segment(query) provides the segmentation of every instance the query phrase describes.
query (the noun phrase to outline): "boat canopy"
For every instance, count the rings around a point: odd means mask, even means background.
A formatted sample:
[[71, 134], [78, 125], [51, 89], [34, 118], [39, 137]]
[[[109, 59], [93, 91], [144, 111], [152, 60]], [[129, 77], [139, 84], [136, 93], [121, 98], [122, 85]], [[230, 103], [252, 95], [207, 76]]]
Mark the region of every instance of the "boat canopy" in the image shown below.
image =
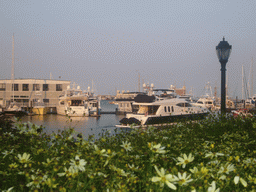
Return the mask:
[[135, 102], [143, 103], [147, 103], [155, 101], [155, 96], [151, 96], [139, 94], [140, 95], [137, 95], [134, 99]]

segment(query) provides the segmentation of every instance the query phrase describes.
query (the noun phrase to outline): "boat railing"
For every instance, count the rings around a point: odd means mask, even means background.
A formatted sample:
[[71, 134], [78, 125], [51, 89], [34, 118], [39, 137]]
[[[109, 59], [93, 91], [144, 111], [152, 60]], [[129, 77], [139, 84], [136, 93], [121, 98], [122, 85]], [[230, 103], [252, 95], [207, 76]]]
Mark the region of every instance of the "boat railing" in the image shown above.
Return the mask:
[[36, 102], [32, 105], [35, 107], [36, 106], [43, 106], [44, 107], [45, 106], [44, 102]]

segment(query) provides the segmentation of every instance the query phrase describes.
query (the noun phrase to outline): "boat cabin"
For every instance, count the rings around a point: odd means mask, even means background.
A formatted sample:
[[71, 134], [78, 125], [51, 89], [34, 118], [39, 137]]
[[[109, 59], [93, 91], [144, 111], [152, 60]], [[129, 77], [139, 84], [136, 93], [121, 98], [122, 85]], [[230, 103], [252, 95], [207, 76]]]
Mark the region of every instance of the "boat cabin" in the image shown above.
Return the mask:
[[159, 101], [152, 103], [134, 103], [133, 106], [133, 114], [142, 115], [170, 115], [170, 113], [175, 113], [179, 114], [187, 112], [188, 113], [193, 111], [193, 106], [188, 102], [184, 100], [180, 100], [180, 102], [176, 102], [176, 101], [171, 102], [167, 100], [161, 100], [163, 101]]

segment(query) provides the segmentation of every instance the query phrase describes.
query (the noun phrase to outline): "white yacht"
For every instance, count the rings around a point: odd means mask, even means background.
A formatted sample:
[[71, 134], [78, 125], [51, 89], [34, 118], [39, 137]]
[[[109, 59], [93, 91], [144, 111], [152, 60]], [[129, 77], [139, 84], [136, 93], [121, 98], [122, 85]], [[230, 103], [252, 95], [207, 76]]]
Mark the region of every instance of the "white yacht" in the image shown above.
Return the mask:
[[193, 104], [191, 105], [198, 106], [210, 109], [210, 110], [214, 109], [215, 105], [215, 100], [213, 98], [209, 97], [202, 97], [201, 99], [200, 97], [196, 103], [191, 103]]
[[100, 98], [94, 95], [93, 90], [92, 92], [89, 86], [88, 89], [85, 93], [85, 94], [88, 98], [86, 102], [85, 103], [85, 107], [88, 108], [89, 112], [89, 115], [96, 115], [96, 116], [100, 115], [101, 109], [100, 102]]
[[100, 101], [96, 98], [90, 98], [89, 96], [89, 100], [86, 102], [85, 103], [85, 107], [88, 107], [89, 111], [89, 115], [100, 115], [101, 110]]
[[216, 103], [215, 99], [212, 95], [212, 90], [209, 82], [208, 81], [205, 87], [204, 86], [205, 92], [205, 94], [194, 103], [192, 103], [192, 105], [197, 106], [208, 108], [210, 110], [216, 110]]
[[208, 108], [193, 106], [187, 101], [185, 99], [173, 98], [174, 99], [169, 99], [157, 101], [149, 102], [143, 102], [139, 103], [139, 102], [132, 103], [136, 110], [133, 111], [133, 113], [126, 114], [126, 117], [120, 120], [121, 125], [115, 125], [118, 127], [130, 127], [131, 124], [134, 124], [138, 126], [151, 125], [170, 123], [183, 119], [191, 119], [193, 120], [200, 119], [207, 115], [209, 112]]
[[85, 116], [91, 116], [96, 115], [98, 116], [101, 110], [100, 105], [100, 103], [90, 90], [86, 91], [88, 92], [84, 92], [80, 89], [80, 85], [75, 88], [74, 84], [72, 89], [68, 85], [66, 92], [65, 90], [64, 94], [59, 97], [59, 104], [57, 107], [57, 114], [63, 115], [74, 116], [82, 117]]
[[64, 94], [59, 97], [59, 104], [57, 107], [57, 114], [63, 115], [74, 116], [89, 116], [89, 111], [88, 106], [85, 105], [85, 104], [88, 100], [88, 95], [84, 94], [80, 88], [80, 86], [77, 86], [77, 88], [73, 88], [71, 89], [69, 85], [67, 88], [67, 89]]

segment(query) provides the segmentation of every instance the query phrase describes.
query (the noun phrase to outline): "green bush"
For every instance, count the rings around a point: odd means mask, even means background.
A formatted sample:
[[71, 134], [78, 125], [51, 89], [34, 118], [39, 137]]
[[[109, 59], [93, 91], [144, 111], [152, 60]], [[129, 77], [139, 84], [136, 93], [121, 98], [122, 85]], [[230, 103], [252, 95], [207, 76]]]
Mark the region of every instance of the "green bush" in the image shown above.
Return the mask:
[[[156, 128], [151, 126], [146, 129], [139, 128], [137, 129], [131, 128], [131, 131], [123, 131], [111, 136], [109, 132], [101, 136], [99, 140], [94, 140], [94, 136], [90, 136], [88, 140], [84, 140], [82, 134], [75, 133], [75, 128], [47, 135], [42, 131], [42, 127], [28, 123], [15, 122], [15, 129], [2, 128], [0, 139], [0, 182], [1, 190], [18, 191], [144, 191], [169, 191], [173, 190], [180, 191], [255, 191], [256, 181], [256, 123], [255, 118], [241, 118], [210, 116], [206, 119], [201, 121], [187, 121], [168, 126]], [[1, 126], [8, 125], [1, 122]]]

